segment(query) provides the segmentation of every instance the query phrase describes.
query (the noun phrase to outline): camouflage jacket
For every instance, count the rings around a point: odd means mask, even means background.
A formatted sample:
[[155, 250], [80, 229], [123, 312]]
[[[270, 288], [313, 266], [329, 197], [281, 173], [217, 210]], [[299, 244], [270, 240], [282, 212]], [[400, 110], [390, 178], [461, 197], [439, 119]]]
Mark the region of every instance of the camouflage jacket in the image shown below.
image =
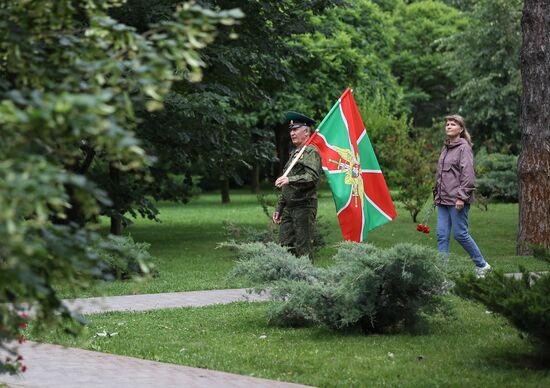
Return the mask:
[[[288, 175], [289, 183], [283, 186], [279, 198], [276, 209], [277, 212], [282, 212], [283, 208], [300, 207], [317, 207], [317, 191], [320, 179], [322, 169], [321, 164], [321, 157], [316, 147], [312, 145], [309, 145]], [[288, 161], [284, 169], [288, 167], [296, 154], [301, 150], [297, 149], [292, 152]]]

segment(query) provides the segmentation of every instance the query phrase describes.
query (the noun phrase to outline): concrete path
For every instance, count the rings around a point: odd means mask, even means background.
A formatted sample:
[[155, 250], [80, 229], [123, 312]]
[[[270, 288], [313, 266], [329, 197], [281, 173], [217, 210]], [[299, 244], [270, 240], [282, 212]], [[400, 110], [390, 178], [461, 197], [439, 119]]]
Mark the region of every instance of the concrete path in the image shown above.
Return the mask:
[[[529, 272], [529, 277], [530, 281], [535, 281], [543, 275], [547, 275], [548, 271], [541, 271], [537, 272]], [[520, 280], [524, 277], [522, 273], [505, 273], [504, 275], [507, 277], [512, 277], [516, 280]]]
[[20, 376], [10, 376], [0, 375], [0, 383], [6, 383], [10, 387], [71, 388], [75, 387], [82, 388], [94, 387], [143, 388], [183, 387], [188, 388], [203, 387], [212, 388], [225, 387], [288, 388], [305, 386], [221, 372], [157, 362], [78, 349], [66, 348], [57, 345], [41, 344], [27, 342], [20, 347], [20, 353], [24, 355], [24, 363], [28, 366], [28, 370]]
[[81, 314], [91, 314], [112, 311], [140, 311], [169, 308], [190, 307], [198, 307], [216, 304], [225, 304], [240, 301], [263, 301], [268, 300], [268, 296], [265, 294], [260, 295], [247, 293], [247, 289], [226, 289], [220, 290], [183, 292], [119, 296], [86, 298], [65, 300], [64, 301], [71, 311], [78, 312]]
[[[27, 371], [19, 376], [0, 375], [0, 383], [6, 383], [10, 387], [50, 387], [63, 388], [76, 387], [80, 388], [95, 387], [141, 388], [150, 387], [264, 387], [268, 388], [303, 387], [305, 386], [203, 369], [145, 360], [47, 344], [27, 342], [19, 346], [19, 353], [23, 355]], [[224, 304], [240, 301], [264, 301], [269, 299], [267, 295], [248, 294], [246, 289], [229, 289], [225, 290], [200, 291], [90, 298], [63, 300], [72, 311], [82, 314], [91, 314], [112, 311], [142, 311], [156, 309], [205, 306], [215, 304]], [[6, 357], [0, 351], [0, 357]]]

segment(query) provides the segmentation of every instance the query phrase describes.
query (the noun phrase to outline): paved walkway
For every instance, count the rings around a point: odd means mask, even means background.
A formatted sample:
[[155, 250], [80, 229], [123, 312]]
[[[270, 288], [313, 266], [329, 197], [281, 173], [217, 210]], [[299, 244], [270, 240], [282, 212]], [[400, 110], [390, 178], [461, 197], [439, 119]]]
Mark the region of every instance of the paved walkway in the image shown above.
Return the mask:
[[[0, 375], [0, 383], [6, 383], [10, 387], [50, 387], [63, 388], [76, 387], [80, 388], [97, 387], [138, 387], [187, 387], [257, 387], [276, 388], [305, 387], [299, 385], [209, 370], [151, 361], [47, 344], [27, 342], [19, 346], [19, 353], [23, 355], [27, 371], [19, 376]], [[111, 311], [142, 311], [155, 309], [205, 306], [213, 304], [224, 304], [239, 301], [258, 301], [269, 300], [267, 295], [248, 294], [246, 289], [220, 290], [184, 292], [75, 299], [64, 301], [71, 310], [83, 314], [90, 314]]]
[[227, 289], [221, 290], [183, 292], [119, 296], [87, 298], [64, 300], [65, 304], [73, 311], [83, 314], [91, 314], [112, 311], [141, 311], [159, 309], [185, 307], [198, 307], [216, 304], [225, 304], [240, 301], [263, 301], [268, 300], [268, 296], [265, 294], [260, 295], [247, 293], [247, 289]]
[[191, 388], [200, 387], [216, 388], [220, 387], [285, 388], [296, 388], [305, 386], [221, 372], [157, 362], [78, 349], [66, 348], [56, 345], [27, 342], [20, 347], [20, 353], [24, 354], [25, 360], [28, 370], [20, 376], [0, 376], [0, 382], [8, 383], [8, 387], [77, 388], [99, 387], [103, 388], [114, 387], [150, 388], [179, 387]]
[[[529, 272], [529, 275], [530, 281], [536, 281], [539, 277], [548, 273], [548, 271], [541, 271], [537, 272]], [[512, 277], [516, 280], [520, 280], [524, 277], [522, 273], [505, 273], [506, 278], [507, 277]]]

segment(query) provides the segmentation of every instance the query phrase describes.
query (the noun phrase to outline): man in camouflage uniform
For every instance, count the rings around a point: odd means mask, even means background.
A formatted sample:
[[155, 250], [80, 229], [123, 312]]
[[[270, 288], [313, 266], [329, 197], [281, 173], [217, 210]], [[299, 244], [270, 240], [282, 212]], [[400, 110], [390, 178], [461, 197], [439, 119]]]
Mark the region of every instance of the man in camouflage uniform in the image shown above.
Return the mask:
[[[317, 193], [321, 172], [321, 157], [315, 146], [309, 144], [287, 176], [282, 176], [276, 180], [275, 186], [282, 189], [275, 211], [272, 216], [273, 222], [280, 225], [279, 237], [281, 245], [288, 246], [296, 256], [308, 255], [313, 262], [313, 245], [315, 221], [317, 210]], [[285, 166], [285, 171], [295, 157], [309, 139], [314, 121], [308, 117], [295, 112], [287, 112], [286, 117], [289, 122], [290, 136], [295, 149], [291, 154], [289, 160]]]

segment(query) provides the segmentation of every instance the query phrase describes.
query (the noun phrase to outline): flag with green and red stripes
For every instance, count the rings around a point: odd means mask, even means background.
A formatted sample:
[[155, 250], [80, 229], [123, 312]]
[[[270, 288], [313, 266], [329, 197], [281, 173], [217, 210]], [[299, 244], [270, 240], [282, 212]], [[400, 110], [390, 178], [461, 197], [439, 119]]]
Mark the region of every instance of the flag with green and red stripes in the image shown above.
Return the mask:
[[323, 169], [326, 175], [333, 194], [339, 221], [344, 239], [358, 242], [366, 240], [369, 231], [390, 221], [396, 217], [396, 212], [384, 178], [351, 91], [348, 87], [323, 120], [315, 133], [310, 140], [318, 149], [321, 155]]

